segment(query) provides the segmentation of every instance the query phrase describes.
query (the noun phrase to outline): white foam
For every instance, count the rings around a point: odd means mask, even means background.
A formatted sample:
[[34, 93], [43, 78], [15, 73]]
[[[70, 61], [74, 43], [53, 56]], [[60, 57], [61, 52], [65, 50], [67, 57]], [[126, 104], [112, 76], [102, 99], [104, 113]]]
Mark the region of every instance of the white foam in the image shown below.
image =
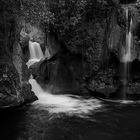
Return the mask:
[[35, 63], [40, 61], [42, 59], [31, 59], [25, 64], [29, 67], [28, 68]]
[[81, 96], [67, 95], [53, 95], [43, 90], [38, 83], [34, 79], [30, 79], [29, 81], [32, 85], [32, 89], [35, 93], [39, 99], [39, 100], [33, 103], [34, 107], [39, 109], [42, 110], [48, 110], [50, 114], [51, 113], [64, 113], [68, 115], [76, 115], [80, 117], [86, 117], [86, 116], [91, 114], [94, 111], [102, 107], [101, 101], [97, 99], [86, 99], [79, 97]]

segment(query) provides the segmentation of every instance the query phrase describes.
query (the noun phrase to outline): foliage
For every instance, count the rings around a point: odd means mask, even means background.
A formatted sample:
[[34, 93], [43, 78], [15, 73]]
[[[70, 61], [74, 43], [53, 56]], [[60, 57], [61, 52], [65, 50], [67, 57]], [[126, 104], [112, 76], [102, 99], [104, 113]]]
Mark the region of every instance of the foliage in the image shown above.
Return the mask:
[[[88, 46], [92, 44], [96, 43], [96, 39], [99, 38], [100, 34], [100, 28], [105, 28], [100, 23], [104, 23], [105, 21], [103, 20], [109, 20], [110, 16], [117, 5], [117, 0], [38, 0], [5, 0], [1, 0], [1, 5], [5, 5], [4, 8], [5, 6], [4, 12], [5, 11], [10, 15], [5, 18], [14, 18], [24, 19], [28, 22], [34, 24], [39, 24], [44, 28], [47, 33], [53, 31], [58, 37], [58, 39], [62, 41], [67, 45], [73, 49], [75, 49], [75, 47], [80, 47], [82, 45]], [[92, 35], [89, 33], [89, 29], [86, 27], [91, 23], [90, 27], [99, 22], [98, 27], [94, 29], [95, 33], [96, 34]]]
[[[65, 31], [70, 30], [70, 28], [75, 26], [82, 22], [83, 21], [83, 17], [89, 12], [91, 12], [92, 15], [92, 12], [97, 10], [98, 8], [98, 12], [101, 12], [105, 10], [109, 12], [110, 10], [106, 9], [111, 7], [107, 6], [109, 5], [113, 5], [114, 1], [113, 3], [114, 0], [106, 1], [108, 0], [38, 0], [5, 0], [1, 0], [0, 3], [1, 8], [3, 9], [4, 8], [2, 7], [7, 8], [3, 10], [10, 12], [16, 17], [21, 17], [28, 21], [29, 22], [34, 24], [39, 23], [40, 23], [45, 26], [47, 26], [51, 24], [53, 25], [55, 29], [58, 29], [60, 33], [65, 34]], [[99, 10], [100, 8], [101, 10], [101, 11]]]
[[21, 0], [21, 7], [20, 12], [22, 17], [23, 16], [26, 21], [31, 23], [33, 24], [40, 23], [44, 22], [42, 23], [53, 23], [54, 19], [54, 14], [49, 11], [49, 7], [47, 5], [46, 0], [31, 0], [33, 1], [29, 0]]
[[85, 12], [85, 8], [87, 4], [87, 0], [61, 0], [59, 1], [51, 4], [53, 5], [51, 9], [52, 12], [54, 13], [55, 17], [54, 27], [56, 30], [59, 29], [59, 33], [64, 34], [65, 36], [65, 32], [71, 30], [72, 28], [73, 27], [80, 23]]

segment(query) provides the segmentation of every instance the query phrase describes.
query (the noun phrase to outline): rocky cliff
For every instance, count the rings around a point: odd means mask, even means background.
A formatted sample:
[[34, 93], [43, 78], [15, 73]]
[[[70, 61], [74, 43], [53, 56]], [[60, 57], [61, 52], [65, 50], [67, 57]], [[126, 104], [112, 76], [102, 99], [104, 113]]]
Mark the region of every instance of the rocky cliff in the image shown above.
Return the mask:
[[5, 107], [17, 106], [27, 102], [31, 102], [36, 100], [37, 98], [35, 95], [31, 90], [31, 86], [28, 81], [30, 76], [29, 71], [26, 65], [27, 59], [28, 59], [26, 55], [25, 54], [25, 50], [21, 41], [21, 36], [20, 34], [22, 29], [22, 25], [19, 21], [19, 19], [14, 17], [12, 12], [10, 11], [9, 10], [9, 4], [8, 6], [6, 2], [4, 4], [2, 0], [0, 6], [1, 11], [0, 24], [0, 74], [0, 108]]

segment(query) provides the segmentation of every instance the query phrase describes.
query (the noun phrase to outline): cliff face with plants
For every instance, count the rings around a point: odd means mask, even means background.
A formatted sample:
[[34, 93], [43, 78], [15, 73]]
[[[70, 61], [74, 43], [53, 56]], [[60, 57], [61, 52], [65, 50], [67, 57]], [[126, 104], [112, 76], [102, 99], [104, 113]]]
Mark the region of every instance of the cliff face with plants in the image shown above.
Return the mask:
[[20, 18], [18, 16], [18, 3], [11, 1], [1, 1], [0, 4], [0, 11], [1, 15], [0, 20], [0, 67], [0, 107], [6, 107], [17, 106], [22, 104], [26, 102], [31, 102], [37, 99], [37, 98], [31, 90], [31, 86], [28, 81], [29, 79], [30, 74], [28, 69], [26, 65], [26, 63], [28, 59], [25, 54], [25, 43], [23, 46], [22, 41], [22, 37], [20, 34], [22, 25], [21, 22]]
[[[119, 65], [119, 52], [120, 46], [124, 43], [126, 22], [125, 19], [125, 14], [119, 2], [120, 1], [106, 1], [108, 0], [100, 1], [81, 0], [75, 1], [66, 1], [64, 0], [60, 1], [48, 1], [49, 10], [51, 15], [50, 21], [47, 21], [41, 24], [45, 31], [46, 35], [46, 43], [47, 47], [51, 54], [52, 59], [45, 63], [46, 67], [41, 65], [39, 70], [46, 69], [40, 72], [45, 74], [47, 79], [41, 78], [41, 79], [47, 80], [47, 87], [51, 92], [55, 93], [60, 91], [73, 90], [80, 91], [80, 94], [82, 91], [87, 93], [89, 90], [103, 92], [114, 92], [118, 85], [114, 85], [114, 78], [118, 70], [117, 68]], [[34, 69], [33, 68], [34, 74], [36, 76]], [[38, 78], [39, 77], [39, 73], [37, 73]], [[54, 54], [58, 54], [57, 56]]]
[[[139, 18], [139, 4], [135, 4], [128, 1], [127, 4], [117, 0], [60, 0], [56, 1], [48, 0], [31, 0], [33, 1], [23, 0], [16, 1], [8, 0], [1, 0], [0, 5], [1, 18], [0, 23], [0, 76], [0, 82], [1, 86], [0, 91], [0, 102], [1, 106], [16, 104], [28, 101], [32, 101], [36, 99], [35, 95], [31, 91], [31, 85], [28, 83], [30, 72], [26, 65], [29, 58], [28, 42], [30, 39], [39, 43], [44, 53], [46, 48], [50, 51], [50, 59], [42, 61], [30, 67], [31, 72], [39, 83], [46, 82], [42, 86], [54, 93], [62, 91], [79, 91], [79, 94], [86, 93], [86, 94], [92, 91], [106, 94], [105, 96], [116, 91], [120, 85], [120, 80], [119, 69], [121, 57], [121, 51], [120, 51], [125, 44], [127, 22], [125, 16], [125, 5], [128, 6], [135, 20], [135, 25], [133, 30], [135, 51], [139, 50], [139, 33], [137, 29], [139, 29], [138, 16]], [[134, 53], [135, 57], [136, 59], [136, 53]]]
[[[133, 37], [132, 58], [133, 60], [137, 59], [137, 51], [139, 47], [138, 42], [138, 33], [136, 33], [138, 29], [139, 5], [136, 1], [128, 1], [124, 2], [115, 0], [109, 1], [105, 0], [99, 1], [100, 0], [89, 1], [91, 0], [67, 1], [64, 0], [60, 1], [48, 1], [46, 6], [49, 6], [49, 10], [51, 19], [41, 24], [44, 29], [46, 34], [46, 43], [47, 47], [51, 54], [52, 59], [45, 63], [46, 67], [45, 68], [44, 63], [42, 68], [39, 64], [40, 69], [37, 71], [44, 70], [40, 73], [44, 73], [46, 75], [46, 79], [42, 78], [40, 79], [46, 80], [47, 87], [46, 88], [55, 93], [60, 91], [67, 90], [74, 90], [78, 91], [87, 92], [91, 91], [101, 93], [105, 95], [103, 96], [108, 96], [112, 93], [116, 92], [120, 92], [120, 88], [122, 85], [121, 64], [122, 54], [122, 49], [126, 49], [126, 35], [129, 23], [126, 18], [126, 10], [128, 7], [129, 14], [129, 18], [132, 17], [133, 21]], [[135, 81], [132, 76], [131, 81]], [[133, 89], [129, 91], [133, 94]], [[60, 54], [54, 57], [52, 57], [56, 54]], [[133, 67], [131, 71], [134, 71]], [[139, 86], [139, 83], [135, 84]], [[36, 75], [34, 71], [35, 77]]]

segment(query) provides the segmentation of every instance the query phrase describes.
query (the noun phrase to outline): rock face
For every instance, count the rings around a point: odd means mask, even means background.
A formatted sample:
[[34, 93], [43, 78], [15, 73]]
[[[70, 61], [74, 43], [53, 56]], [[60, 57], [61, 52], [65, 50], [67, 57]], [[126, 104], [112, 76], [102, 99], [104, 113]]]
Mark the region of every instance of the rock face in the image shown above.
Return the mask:
[[[1, 60], [0, 67], [0, 88], [0, 107], [6, 107], [17, 106], [22, 104], [26, 102], [31, 102], [37, 99], [36, 97], [35, 99], [34, 93], [31, 92], [31, 87], [29, 90], [30, 85], [23, 83], [22, 82], [22, 86], [20, 80], [19, 75], [15, 67], [12, 63], [12, 60], [10, 63], [9, 60], [3, 59], [5, 60]], [[26, 91], [25, 89], [26, 86]]]
[[[31, 86], [28, 81], [29, 79], [30, 74], [29, 70], [26, 65], [26, 63], [28, 59], [28, 53], [25, 52], [25, 46], [27, 47], [28, 45], [22, 42], [21, 39], [20, 33], [22, 28], [21, 24], [18, 20], [12, 19], [8, 19], [10, 15], [8, 15], [6, 19], [5, 15], [4, 17], [7, 23], [8, 24], [6, 24], [2, 22], [0, 24], [2, 28], [1, 27], [1, 32], [0, 37], [1, 38], [0, 43], [0, 91], [0, 108], [6, 107], [17, 106], [26, 103], [32, 102], [36, 100], [37, 100], [37, 98], [33, 92], [31, 90]], [[1, 17], [1, 21], [4, 21], [3, 17]], [[3, 28], [4, 31], [2, 31]]]
[[114, 5], [109, 3], [109, 1], [106, 1], [106, 5], [100, 6], [98, 5], [98, 1], [94, 6], [97, 8], [93, 9], [93, 14], [89, 14], [88, 11], [86, 17], [84, 20], [83, 24], [79, 25], [73, 34], [77, 34], [66, 40], [67, 42], [64, 41], [69, 50], [73, 53], [80, 53], [85, 59], [85, 61], [89, 68], [87, 72], [87, 69], [82, 76], [83, 82], [86, 86], [86, 87], [94, 92], [100, 92], [104, 93], [106, 91], [107, 94], [114, 92], [117, 88], [118, 84], [117, 85], [119, 63], [120, 59], [120, 46], [121, 46], [126, 42], [124, 41], [125, 35], [125, 13], [123, 13], [123, 10], [119, 4], [114, 2]]
[[23, 102], [23, 98], [20, 98], [20, 94], [19, 77], [17, 72], [14, 66], [14, 65], [3, 62], [3, 63], [0, 64], [0, 88], [1, 86], [0, 91], [0, 104], [1, 108], [3, 106], [8, 106], [17, 105], [21, 102]]
[[86, 63], [82, 61], [81, 56], [77, 55], [78, 54], [73, 54], [68, 51], [66, 52], [59, 52], [54, 56], [48, 60], [46, 59], [36, 63], [30, 66], [30, 69], [33, 76], [38, 82], [42, 87], [50, 92], [56, 94], [65, 92], [64, 93], [76, 92], [74, 93], [78, 94], [82, 94], [81, 89], [82, 91], [82, 84], [84, 72], [86, 71], [87, 67]]

